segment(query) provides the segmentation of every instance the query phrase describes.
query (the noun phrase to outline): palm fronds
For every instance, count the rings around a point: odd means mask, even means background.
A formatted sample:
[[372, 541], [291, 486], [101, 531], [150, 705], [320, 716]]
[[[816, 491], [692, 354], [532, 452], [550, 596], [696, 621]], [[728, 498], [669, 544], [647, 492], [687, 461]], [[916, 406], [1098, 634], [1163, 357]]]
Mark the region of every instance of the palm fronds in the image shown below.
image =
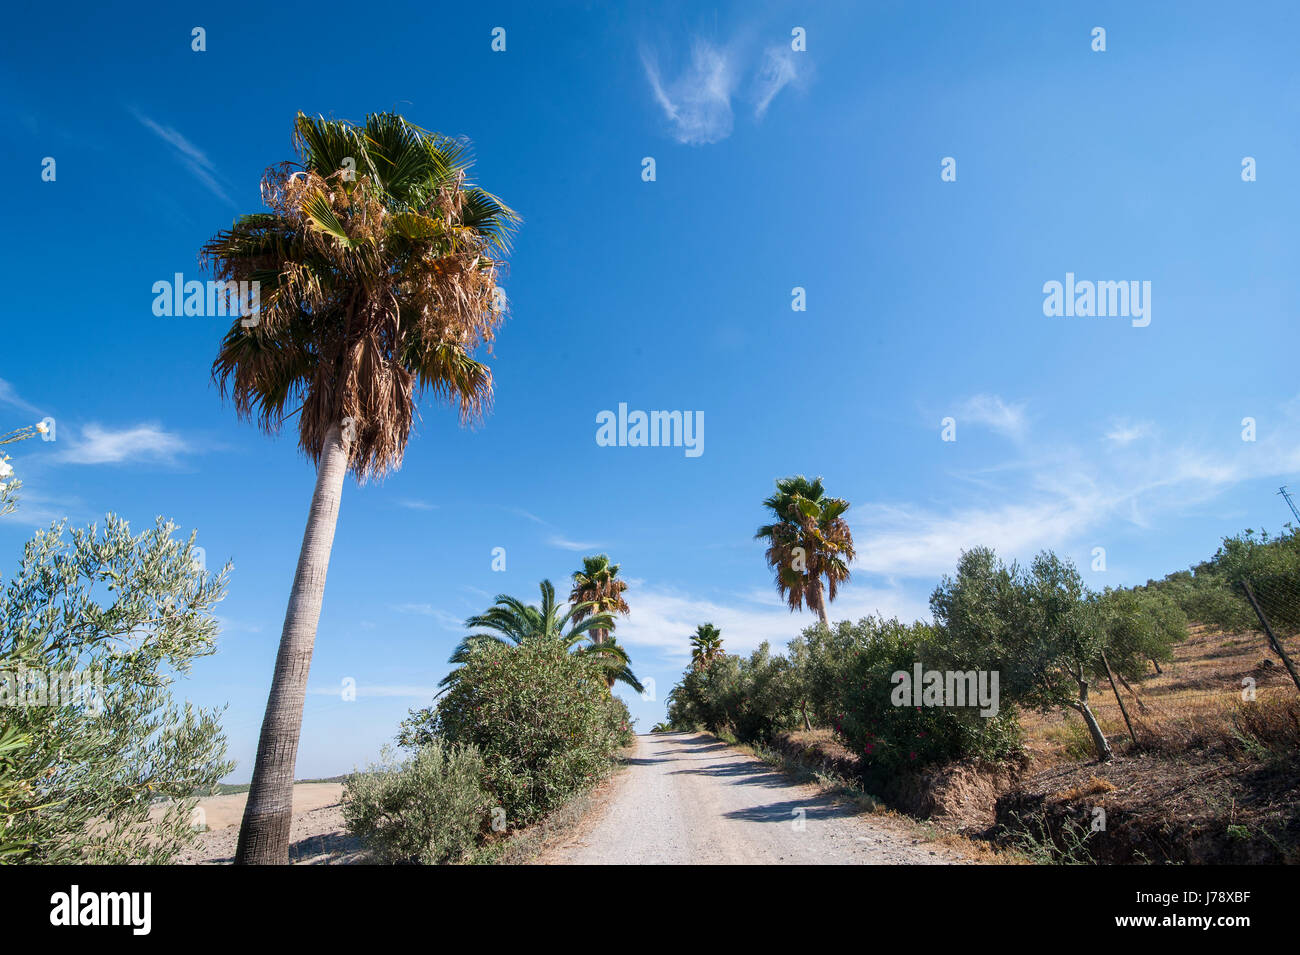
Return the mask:
[[252, 326], [237, 318], [222, 341], [211, 370], [223, 396], [232, 400], [238, 413], [270, 433], [278, 432], [290, 415], [298, 414], [299, 448], [317, 462], [331, 428], [350, 418], [349, 466], [359, 479], [386, 473], [400, 464], [416, 412], [419, 391], [458, 407], [463, 424], [478, 420], [490, 408], [493, 385], [490, 369], [473, 354], [490, 346], [504, 314], [498, 306], [497, 285], [519, 216], [500, 200], [466, 180], [471, 160], [466, 145], [420, 128], [393, 114], [373, 114], [361, 125], [299, 114], [293, 128], [298, 161], [275, 164], [264, 175], [261, 194], [270, 211], [244, 215], [202, 247], [201, 260], [222, 281], [260, 282], [260, 309]]

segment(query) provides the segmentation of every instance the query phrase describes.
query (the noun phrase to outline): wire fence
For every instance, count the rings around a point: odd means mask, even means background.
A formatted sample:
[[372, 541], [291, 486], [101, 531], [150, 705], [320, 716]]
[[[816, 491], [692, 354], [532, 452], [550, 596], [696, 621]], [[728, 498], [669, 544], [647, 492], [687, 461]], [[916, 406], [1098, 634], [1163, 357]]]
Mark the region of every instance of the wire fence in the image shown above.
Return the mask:
[[1242, 578], [1239, 584], [1258, 619], [1271, 648], [1281, 660], [1296, 686], [1300, 690], [1300, 675], [1294, 662], [1284, 643], [1285, 636], [1300, 630], [1300, 580], [1293, 574], [1258, 574]]

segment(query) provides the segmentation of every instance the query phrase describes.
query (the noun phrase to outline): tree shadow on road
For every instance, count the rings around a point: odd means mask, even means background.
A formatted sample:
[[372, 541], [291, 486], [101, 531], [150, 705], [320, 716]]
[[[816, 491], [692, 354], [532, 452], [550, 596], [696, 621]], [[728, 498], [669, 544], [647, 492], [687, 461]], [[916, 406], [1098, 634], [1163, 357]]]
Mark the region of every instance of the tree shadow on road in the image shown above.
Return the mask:
[[790, 788], [792, 784], [788, 779], [763, 767], [748, 759], [740, 759], [729, 762], [718, 763], [705, 767], [673, 770], [672, 775], [686, 774], [699, 775], [728, 780], [737, 785], [754, 785], [772, 788]]
[[852, 812], [828, 800], [803, 800], [789, 800], [732, 811], [724, 814], [725, 818], [772, 823], [791, 823], [801, 818], [796, 814], [798, 810], [803, 810], [802, 820], [806, 821], [849, 817]]

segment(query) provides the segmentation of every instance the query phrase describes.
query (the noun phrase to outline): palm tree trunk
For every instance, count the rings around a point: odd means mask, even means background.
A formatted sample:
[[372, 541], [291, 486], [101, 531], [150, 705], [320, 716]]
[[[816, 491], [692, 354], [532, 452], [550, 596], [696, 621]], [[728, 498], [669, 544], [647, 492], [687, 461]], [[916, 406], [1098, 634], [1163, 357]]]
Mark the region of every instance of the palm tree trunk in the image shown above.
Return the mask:
[[242, 821], [235, 860], [237, 864], [288, 864], [288, 847], [292, 815], [293, 781], [307, 683], [348, 458], [337, 424], [327, 433], [283, 629], [254, 765], [252, 782]]
[[829, 622], [825, 607], [824, 592], [822, 583], [819, 576], [815, 581], [813, 592], [816, 604], [815, 609], [823, 626], [829, 629]]

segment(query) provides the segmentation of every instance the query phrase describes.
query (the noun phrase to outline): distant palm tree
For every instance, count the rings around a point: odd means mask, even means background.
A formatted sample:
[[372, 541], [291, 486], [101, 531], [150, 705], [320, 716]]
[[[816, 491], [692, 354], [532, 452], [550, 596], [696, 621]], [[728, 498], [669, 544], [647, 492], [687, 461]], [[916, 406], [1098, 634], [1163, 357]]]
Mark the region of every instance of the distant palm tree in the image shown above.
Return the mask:
[[[499, 595], [494, 605], [483, 614], [469, 618], [465, 623], [467, 629], [480, 628], [488, 632], [472, 633], [459, 643], [449, 661], [454, 664], [465, 664], [481, 646], [493, 643], [511, 646], [537, 640], [554, 639], [571, 649], [577, 647], [574, 654], [594, 660], [609, 687], [620, 681], [639, 693], [645, 690], [630, 667], [630, 658], [609, 631], [615, 626], [612, 614], [595, 612], [589, 604], [574, 604], [565, 609], [557, 602], [555, 590], [549, 579], [540, 584], [542, 600], [540, 607], [529, 605], [510, 595]], [[450, 685], [459, 677], [459, 670], [452, 670], [439, 685]], [[595, 642], [594, 634], [604, 630], [605, 636], [601, 642]], [[584, 646], [579, 646], [583, 640], [590, 641]]]
[[721, 631], [709, 622], [699, 626], [691, 639], [693, 666], [697, 669], [704, 668], [712, 664], [718, 658], [725, 655], [722, 645]]
[[465, 144], [420, 129], [396, 114], [371, 114], [362, 126], [298, 114], [293, 134], [300, 162], [272, 165], [262, 180], [262, 197], [271, 211], [244, 215], [202, 247], [202, 260], [223, 283], [260, 283], [259, 311], [234, 319], [213, 363], [213, 376], [238, 413], [273, 434], [296, 413], [299, 447], [318, 468], [315, 489], [290, 596], [236, 854], [238, 863], [287, 864], [294, 771], [305, 692], [345, 474], [350, 471], [359, 481], [395, 469], [401, 464], [421, 390], [459, 406], [462, 423], [477, 419], [490, 405], [493, 388], [490, 368], [473, 357], [479, 346], [490, 343], [502, 318], [496, 280], [518, 217], [494, 196], [465, 182], [470, 162]]
[[849, 565], [855, 555], [851, 532], [842, 516], [851, 505], [844, 499], [826, 497], [820, 476], [812, 482], [801, 475], [777, 480], [775, 493], [763, 502], [776, 518], [776, 523], [761, 526], [754, 537], [768, 541], [765, 559], [776, 572], [775, 581], [780, 595], [785, 598], [792, 611], [806, 606], [817, 613], [822, 625], [829, 627], [826, 605], [835, 599], [839, 585], [850, 579]]
[[[583, 569], [572, 574], [573, 584], [569, 598], [576, 606], [589, 605], [589, 610], [579, 611], [575, 619], [582, 620], [587, 613], [629, 614], [629, 607], [623, 596], [628, 587], [625, 581], [618, 579], [620, 565], [612, 563], [606, 554], [583, 558]], [[594, 635], [594, 642], [601, 643], [609, 636], [606, 629], [598, 629]]]

